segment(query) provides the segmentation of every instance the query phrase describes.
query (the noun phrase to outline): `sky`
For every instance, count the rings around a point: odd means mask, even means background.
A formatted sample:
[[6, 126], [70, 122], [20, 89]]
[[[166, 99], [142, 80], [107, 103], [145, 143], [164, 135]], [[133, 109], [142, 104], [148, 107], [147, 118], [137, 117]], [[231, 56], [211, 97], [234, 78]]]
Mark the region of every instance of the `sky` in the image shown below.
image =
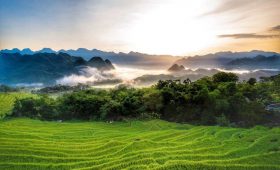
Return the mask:
[[124, 52], [134, 51], [153, 54], [190, 55], [210, 53], [221, 51], [241, 51], [260, 50], [280, 52], [280, 0], [0, 0], [0, 49], [22, 48], [29, 48], [36, 50], [47, 47], [57, 50], [62, 49], [76, 49], [81, 47], [90, 49], [94, 48], [107, 51]]

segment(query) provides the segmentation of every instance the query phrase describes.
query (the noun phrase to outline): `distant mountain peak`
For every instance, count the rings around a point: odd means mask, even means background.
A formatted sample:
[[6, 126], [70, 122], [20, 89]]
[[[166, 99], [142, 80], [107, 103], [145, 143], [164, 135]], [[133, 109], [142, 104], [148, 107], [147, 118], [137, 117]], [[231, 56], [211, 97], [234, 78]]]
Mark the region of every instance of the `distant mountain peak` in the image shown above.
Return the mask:
[[186, 69], [185, 68], [183, 65], [174, 64], [167, 70], [170, 72], [178, 72]]
[[75, 51], [91, 51], [89, 49], [85, 48], [79, 48]]
[[43, 48], [40, 50], [35, 52], [38, 53], [58, 53], [50, 48]]
[[24, 48], [20, 53], [24, 55], [26, 54], [30, 55], [35, 53], [29, 48]]
[[110, 60], [106, 59], [107, 60], [103, 60], [101, 57], [97, 56], [94, 56], [96, 57], [92, 57], [88, 62], [88, 65], [92, 67], [94, 67], [98, 69], [103, 71], [106, 70], [110, 70], [115, 69]]
[[20, 50], [18, 48], [14, 48], [10, 50], [8, 49], [1, 50], [1, 53], [20, 53]]
[[16, 51], [19, 52], [21, 51], [17, 48], [13, 48], [12, 51]]

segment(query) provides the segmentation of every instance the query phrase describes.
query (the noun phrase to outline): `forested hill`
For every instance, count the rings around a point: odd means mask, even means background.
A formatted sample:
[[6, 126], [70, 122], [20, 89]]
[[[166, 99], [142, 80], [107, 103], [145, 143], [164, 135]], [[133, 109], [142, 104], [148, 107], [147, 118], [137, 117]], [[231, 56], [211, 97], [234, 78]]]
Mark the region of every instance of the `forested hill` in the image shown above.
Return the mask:
[[115, 68], [109, 60], [104, 60], [99, 57], [93, 57], [88, 62], [81, 57], [75, 57], [65, 53], [38, 53], [31, 55], [22, 55], [18, 53], [0, 53], [0, 84], [8, 84], [31, 83], [36, 83], [51, 84], [55, 82], [55, 80], [71, 74], [79, 74], [80, 69], [84, 67], [93, 67], [99, 70], [108, 70]]

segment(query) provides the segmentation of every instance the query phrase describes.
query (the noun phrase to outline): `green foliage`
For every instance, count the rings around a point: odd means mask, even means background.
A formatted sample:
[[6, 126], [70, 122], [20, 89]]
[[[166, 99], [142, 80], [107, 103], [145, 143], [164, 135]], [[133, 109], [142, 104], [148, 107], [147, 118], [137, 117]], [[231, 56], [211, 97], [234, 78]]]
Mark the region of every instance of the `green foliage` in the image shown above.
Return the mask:
[[160, 119], [160, 115], [154, 112], [143, 112], [145, 113], [141, 113], [139, 117], [141, 121], [142, 120], [147, 120]]
[[80, 92], [76, 92], [68, 94], [66, 94], [58, 99], [59, 101], [59, 107], [61, 118], [62, 119], [80, 119], [84, 120], [95, 119], [100, 119], [101, 106], [102, 107], [108, 101], [106, 97], [102, 97], [102, 94], [99, 95], [98, 93], [91, 91], [84, 91]]
[[237, 75], [230, 73], [219, 72], [212, 77], [205, 77], [195, 82], [174, 80], [160, 81], [152, 87], [148, 88], [137, 89], [125, 86], [121, 86], [115, 89], [107, 90], [96, 89], [75, 91], [71, 93], [67, 93], [55, 99], [43, 96], [37, 99], [28, 99], [18, 100], [14, 112], [14, 116], [25, 116], [33, 118], [44, 119], [48, 120], [53, 119], [57, 119], [68, 120], [72, 119], [89, 120], [119, 120], [135, 118], [146, 119], [157, 118], [159, 117], [165, 120], [180, 122], [187, 122], [196, 124], [213, 125], [227, 125], [234, 124], [240, 126], [252, 126], [258, 124], [264, 124], [272, 122], [277, 116], [265, 110], [265, 105], [278, 100], [279, 95], [277, 83], [278, 79], [276, 78], [262, 82], [256, 82], [252, 79], [247, 82], [237, 82]]
[[42, 96], [42, 97], [34, 99], [35, 98], [26, 98], [18, 100], [15, 101], [13, 113], [12, 112], [13, 116], [21, 117], [20, 116], [26, 117], [37, 118], [44, 120], [50, 120], [57, 119], [58, 117], [56, 109], [56, 104], [55, 100], [46, 96]]
[[217, 83], [226, 82], [237, 82], [238, 80], [238, 76], [236, 74], [232, 73], [218, 72], [220, 73], [218, 73], [214, 75], [213, 76], [213, 82]]
[[5, 115], [10, 115], [13, 109], [14, 103], [17, 99], [22, 99], [31, 97], [35, 98], [38, 96], [29, 93], [17, 92], [10, 92], [8, 93], [0, 93], [0, 119], [1, 119], [7, 116]]
[[230, 124], [230, 123], [227, 117], [223, 114], [222, 115], [216, 118], [217, 125], [222, 126], [229, 126]]
[[254, 78], [251, 78], [246, 82], [251, 85], [255, 85], [257, 82], [258, 81]]

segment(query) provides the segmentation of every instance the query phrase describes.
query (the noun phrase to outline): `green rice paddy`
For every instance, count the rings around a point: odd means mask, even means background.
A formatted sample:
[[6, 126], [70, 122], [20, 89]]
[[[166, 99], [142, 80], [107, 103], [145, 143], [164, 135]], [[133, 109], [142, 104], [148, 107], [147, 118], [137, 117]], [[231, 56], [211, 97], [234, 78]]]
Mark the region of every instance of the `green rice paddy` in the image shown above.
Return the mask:
[[273, 128], [257, 127], [249, 129], [235, 128], [230, 128], [211, 126], [195, 126], [165, 122], [160, 120], [144, 121], [118, 122], [109, 123], [103, 122], [50, 122], [20, 118], [0, 121], [0, 169], [6, 170], [13, 169], [39, 170], [42, 169], [81, 169], [85, 170], [92, 169], [175, 169], [223, 170], [225, 169], [236, 170], [269, 170], [280, 169], [280, 128]]

